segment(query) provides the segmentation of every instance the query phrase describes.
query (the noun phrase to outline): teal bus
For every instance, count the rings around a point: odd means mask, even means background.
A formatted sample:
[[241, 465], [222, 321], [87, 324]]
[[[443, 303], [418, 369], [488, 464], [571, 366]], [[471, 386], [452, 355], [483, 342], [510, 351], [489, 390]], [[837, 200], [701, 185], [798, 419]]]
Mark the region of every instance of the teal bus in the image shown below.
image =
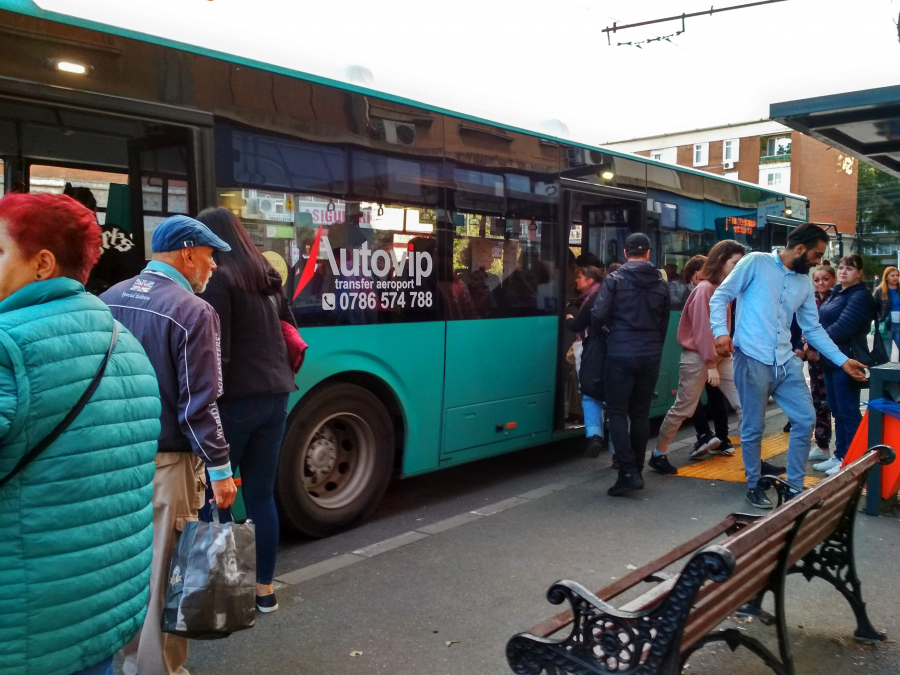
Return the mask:
[[[566, 354], [572, 340], [562, 322], [573, 295], [574, 259], [590, 251], [607, 264], [621, 260], [624, 240], [630, 232], [645, 231], [654, 243], [653, 262], [673, 272], [721, 238], [736, 238], [761, 251], [783, 243], [789, 228], [806, 219], [807, 202], [803, 197], [492, 122], [335, 81], [43, 11], [28, 0], [0, 1], [4, 56], [0, 66], [0, 154], [5, 190], [60, 191], [67, 182], [94, 190], [109, 262], [96, 281], [111, 283], [125, 276], [125, 253], [142, 262], [154, 227], [166, 216], [221, 204], [237, 214], [284, 282], [284, 289], [309, 350], [294, 393], [276, 489], [285, 523], [310, 536], [324, 536], [352, 525], [374, 510], [395, 473], [408, 477], [581, 433], [566, 412], [573, 396]], [[672, 319], [652, 414], [663, 415], [673, 401], [678, 377], [677, 316]], [[684, 286], [671, 279], [674, 296]]]

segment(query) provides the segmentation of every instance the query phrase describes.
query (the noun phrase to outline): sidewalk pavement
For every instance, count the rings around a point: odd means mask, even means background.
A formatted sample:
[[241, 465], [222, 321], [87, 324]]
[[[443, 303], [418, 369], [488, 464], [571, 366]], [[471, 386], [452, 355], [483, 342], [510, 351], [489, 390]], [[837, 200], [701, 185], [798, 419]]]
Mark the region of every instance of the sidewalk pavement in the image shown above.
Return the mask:
[[[568, 578], [596, 590], [711, 526], [731, 512], [752, 510], [743, 498], [747, 487], [742, 483], [668, 477], [645, 471], [646, 489], [623, 498], [610, 498], [604, 493], [615, 478], [604, 455], [565, 486], [558, 482], [465, 516], [448, 529], [426, 522], [419, 530], [364, 549], [342, 553], [360, 559], [305, 580], [301, 574], [279, 590], [280, 612], [259, 617], [255, 628], [216, 642], [193, 642], [189, 670], [195, 675], [247, 672], [322, 675], [392, 674], [497, 675], [510, 672], [503, 653], [509, 637], [560, 611], [545, 601], [545, 590], [557, 579]], [[853, 616], [845, 600], [826, 583], [791, 577], [787, 589], [789, 625], [798, 675], [862, 672], [877, 674], [900, 673], [900, 651], [893, 642], [863, 648], [852, 641]], [[857, 563], [873, 625], [893, 637], [900, 635], [900, 588], [896, 564], [900, 527], [896, 515], [877, 518], [859, 515], [857, 531]], [[747, 652], [732, 653], [721, 645], [706, 648], [691, 658], [687, 673], [759, 675], [772, 672]], [[770, 418], [767, 433], [779, 433], [785, 418], [778, 413]], [[687, 464], [687, 446], [673, 452], [674, 464]], [[757, 631], [774, 647], [774, 633], [757, 625], [747, 629]]]

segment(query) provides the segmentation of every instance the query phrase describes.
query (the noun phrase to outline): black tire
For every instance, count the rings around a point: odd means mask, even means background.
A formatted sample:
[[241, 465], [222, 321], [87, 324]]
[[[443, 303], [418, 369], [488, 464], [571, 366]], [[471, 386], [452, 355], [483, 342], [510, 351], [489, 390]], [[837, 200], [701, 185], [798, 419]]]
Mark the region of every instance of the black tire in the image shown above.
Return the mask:
[[284, 440], [276, 487], [276, 491], [283, 522], [295, 530], [308, 536], [322, 538], [351, 527], [370, 515], [381, 501], [393, 471], [395, 438], [390, 416], [382, 403], [369, 391], [353, 384], [335, 383], [316, 391], [292, 412]]

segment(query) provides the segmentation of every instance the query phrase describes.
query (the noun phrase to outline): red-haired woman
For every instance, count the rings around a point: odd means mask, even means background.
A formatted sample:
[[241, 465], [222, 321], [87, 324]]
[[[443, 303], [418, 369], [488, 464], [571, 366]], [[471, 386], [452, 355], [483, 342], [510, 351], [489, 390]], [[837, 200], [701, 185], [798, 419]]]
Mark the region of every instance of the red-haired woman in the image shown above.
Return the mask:
[[16, 671], [55, 675], [112, 673], [112, 656], [139, 631], [147, 608], [152, 540], [152, 483], [161, 409], [155, 373], [140, 344], [113, 317], [104, 303], [83, 288], [100, 251], [100, 230], [92, 212], [66, 195], [12, 194], [0, 199], [0, 533], [0, 595], [5, 609], [0, 613], [0, 652]]

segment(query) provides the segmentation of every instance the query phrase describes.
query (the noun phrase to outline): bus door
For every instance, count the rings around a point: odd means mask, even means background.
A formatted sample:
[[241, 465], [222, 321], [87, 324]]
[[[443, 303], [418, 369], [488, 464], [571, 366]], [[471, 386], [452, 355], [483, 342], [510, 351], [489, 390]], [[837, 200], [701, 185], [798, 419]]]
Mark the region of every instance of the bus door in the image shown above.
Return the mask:
[[0, 173], [3, 177], [0, 194], [4, 191], [66, 193], [95, 211], [102, 230], [103, 253], [89, 280], [87, 289], [99, 294], [112, 284], [140, 272], [150, 252], [150, 239], [155, 225], [171, 213], [192, 213], [215, 202], [212, 154], [212, 115], [192, 110], [73, 89], [64, 89], [0, 77]]
[[572, 198], [576, 206], [580, 206], [580, 213], [574, 212], [573, 224], [578, 223], [579, 215], [582, 234], [581, 253], [593, 253], [607, 267], [612, 264], [625, 262], [624, 251], [625, 241], [630, 234], [642, 230], [643, 205], [638, 201], [614, 198], [601, 198], [597, 204], [597, 198], [592, 196], [592, 200], [578, 205], [578, 197], [574, 193]]
[[151, 254], [151, 239], [156, 227], [168, 216], [178, 214], [196, 215], [202, 207], [209, 204], [209, 199], [203, 199], [199, 193], [199, 186], [206, 182], [205, 177], [198, 177], [196, 152], [190, 128], [167, 127], [152, 131], [145, 136], [128, 141], [128, 165], [130, 209], [131, 229], [134, 234], [138, 250], [148, 259]]
[[[627, 196], [599, 194], [572, 190], [567, 195], [565, 217], [569, 232], [569, 249], [575, 257], [586, 254], [594, 254], [608, 270], [610, 265], [625, 262], [625, 242], [629, 234], [646, 230], [646, 200], [643, 195]], [[561, 325], [557, 394], [557, 412], [558, 428], [573, 428], [581, 425], [583, 417], [575, 370], [568, 355], [575, 336]], [[677, 358], [664, 358], [654, 393], [653, 408], [670, 399], [670, 376], [674, 376], [677, 388]], [[577, 306], [577, 291], [574, 286], [574, 271], [566, 289], [568, 313], [572, 313]], [[670, 350], [670, 343], [678, 344], [673, 340], [678, 324], [676, 319], [674, 326], [669, 326], [669, 337], [666, 341], [666, 350]], [[657, 252], [651, 251], [651, 262], [658, 264]], [[675, 372], [668, 366], [675, 364]]]
[[[642, 194], [623, 195], [624, 189], [611, 193], [595, 191], [568, 190], [565, 198], [564, 225], [569, 234], [569, 251], [579, 263], [594, 255], [607, 269], [612, 263], [625, 263], [624, 251], [625, 241], [630, 234], [644, 230], [646, 201]], [[561, 320], [558, 359], [557, 407], [557, 429], [574, 428], [583, 425], [583, 414], [571, 349], [576, 336], [565, 328]], [[574, 284], [576, 270], [571, 269], [566, 284], [566, 313], [574, 313], [578, 306], [578, 292]]]

